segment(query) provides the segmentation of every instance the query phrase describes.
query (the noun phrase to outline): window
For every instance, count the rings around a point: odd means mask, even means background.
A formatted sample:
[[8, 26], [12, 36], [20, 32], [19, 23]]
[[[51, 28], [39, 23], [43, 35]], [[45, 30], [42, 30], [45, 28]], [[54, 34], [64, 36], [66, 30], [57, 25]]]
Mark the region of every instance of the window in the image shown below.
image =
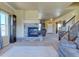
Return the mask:
[[59, 23], [58, 23], [58, 30], [60, 30], [60, 27], [63, 25]]
[[41, 29], [41, 24], [39, 24], [39, 32]]
[[5, 27], [6, 23], [5, 25], [6, 15], [4, 12], [0, 12], [0, 16], [1, 20], [0, 19], [1, 24], [0, 22], [1, 28], [1, 36], [5, 36], [5, 31], [6, 33], [5, 29], [6, 25]]

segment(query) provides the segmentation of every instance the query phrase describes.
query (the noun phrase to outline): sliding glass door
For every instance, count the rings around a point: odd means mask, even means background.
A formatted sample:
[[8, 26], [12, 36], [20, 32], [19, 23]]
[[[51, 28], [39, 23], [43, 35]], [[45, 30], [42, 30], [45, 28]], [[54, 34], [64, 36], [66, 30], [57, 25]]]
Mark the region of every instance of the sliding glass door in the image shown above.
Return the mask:
[[6, 17], [4, 13], [2, 11], [1, 13], [1, 21], [0, 19], [1, 25], [0, 23], [1, 27], [1, 35], [2, 37], [5, 36], [5, 31], [6, 27], [5, 29], [6, 25], [6, 22], [5, 24]]
[[[0, 48], [2, 48], [2, 43], [1, 32], [1, 25], [0, 26]], [[0, 14], [0, 21], [1, 19], [1, 12]], [[0, 23], [1, 24], [1, 20]]]
[[4, 11], [0, 10], [0, 48], [1, 48], [8, 45], [9, 43], [13, 43], [16, 42], [16, 16], [14, 15], [10, 15]]
[[5, 15], [1, 10], [0, 13], [0, 48], [4, 47], [3, 46], [3, 38], [1, 37], [5, 36]]
[[1, 49], [4, 45], [5, 46], [9, 44], [9, 32], [8, 29], [9, 31], [8, 21], [8, 17], [9, 17], [8, 13], [5, 12], [1, 10], [0, 13], [0, 47]]

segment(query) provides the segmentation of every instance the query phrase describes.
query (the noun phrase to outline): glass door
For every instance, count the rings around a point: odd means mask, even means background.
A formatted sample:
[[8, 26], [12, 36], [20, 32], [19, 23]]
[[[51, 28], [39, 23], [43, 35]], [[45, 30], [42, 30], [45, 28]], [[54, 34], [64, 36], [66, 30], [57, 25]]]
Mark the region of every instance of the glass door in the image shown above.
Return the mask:
[[[8, 45], [9, 43], [9, 39], [8, 36], [9, 38], [8, 26], [8, 13], [5, 12], [1, 10], [0, 13], [0, 48], [1, 48]], [[5, 38], [6, 38], [6, 39], [5, 40]], [[5, 44], [5, 42], [6, 42], [6, 43]]]
[[[1, 32], [1, 24], [0, 26], [0, 48], [2, 48], [2, 43]], [[1, 11], [0, 13], [0, 25], [1, 23]]]
[[0, 12], [0, 48], [4, 47], [3, 46], [3, 36], [5, 36], [5, 15], [1, 10]]

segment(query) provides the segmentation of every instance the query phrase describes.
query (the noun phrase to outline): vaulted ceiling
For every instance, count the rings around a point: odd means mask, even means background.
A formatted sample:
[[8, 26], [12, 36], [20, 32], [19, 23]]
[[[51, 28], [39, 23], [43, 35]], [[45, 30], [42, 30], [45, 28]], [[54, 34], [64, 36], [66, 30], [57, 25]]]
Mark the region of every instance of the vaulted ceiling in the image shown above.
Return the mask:
[[42, 18], [56, 18], [69, 12], [73, 10], [74, 9], [67, 9], [69, 5], [70, 6], [72, 3], [73, 2], [6, 2], [14, 8], [18, 10], [38, 10], [41, 15], [42, 13]]

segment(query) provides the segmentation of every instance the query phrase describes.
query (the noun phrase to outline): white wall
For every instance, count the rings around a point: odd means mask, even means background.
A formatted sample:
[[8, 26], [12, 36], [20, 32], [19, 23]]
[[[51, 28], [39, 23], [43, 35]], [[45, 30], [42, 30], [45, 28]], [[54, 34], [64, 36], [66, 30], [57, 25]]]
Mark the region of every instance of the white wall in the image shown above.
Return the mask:
[[16, 32], [16, 37], [19, 38], [24, 38], [24, 23], [40, 23], [39, 17], [37, 11], [35, 13], [35, 9], [34, 11], [28, 11], [22, 10], [18, 10], [16, 11], [17, 19]]
[[23, 11], [18, 11], [17, 12], [16, 11], [17, 19], [16, 23], [17, 21], [16, 26], [16, 37], [23, 37], [23, 24], [24, 16], [22, 15], [24, 15]]
[[47, 28], [45, 29], [47, 29], [47, 33], [56, 33], [56, 24], [55, 23], [53, 24], [48, 24]]

